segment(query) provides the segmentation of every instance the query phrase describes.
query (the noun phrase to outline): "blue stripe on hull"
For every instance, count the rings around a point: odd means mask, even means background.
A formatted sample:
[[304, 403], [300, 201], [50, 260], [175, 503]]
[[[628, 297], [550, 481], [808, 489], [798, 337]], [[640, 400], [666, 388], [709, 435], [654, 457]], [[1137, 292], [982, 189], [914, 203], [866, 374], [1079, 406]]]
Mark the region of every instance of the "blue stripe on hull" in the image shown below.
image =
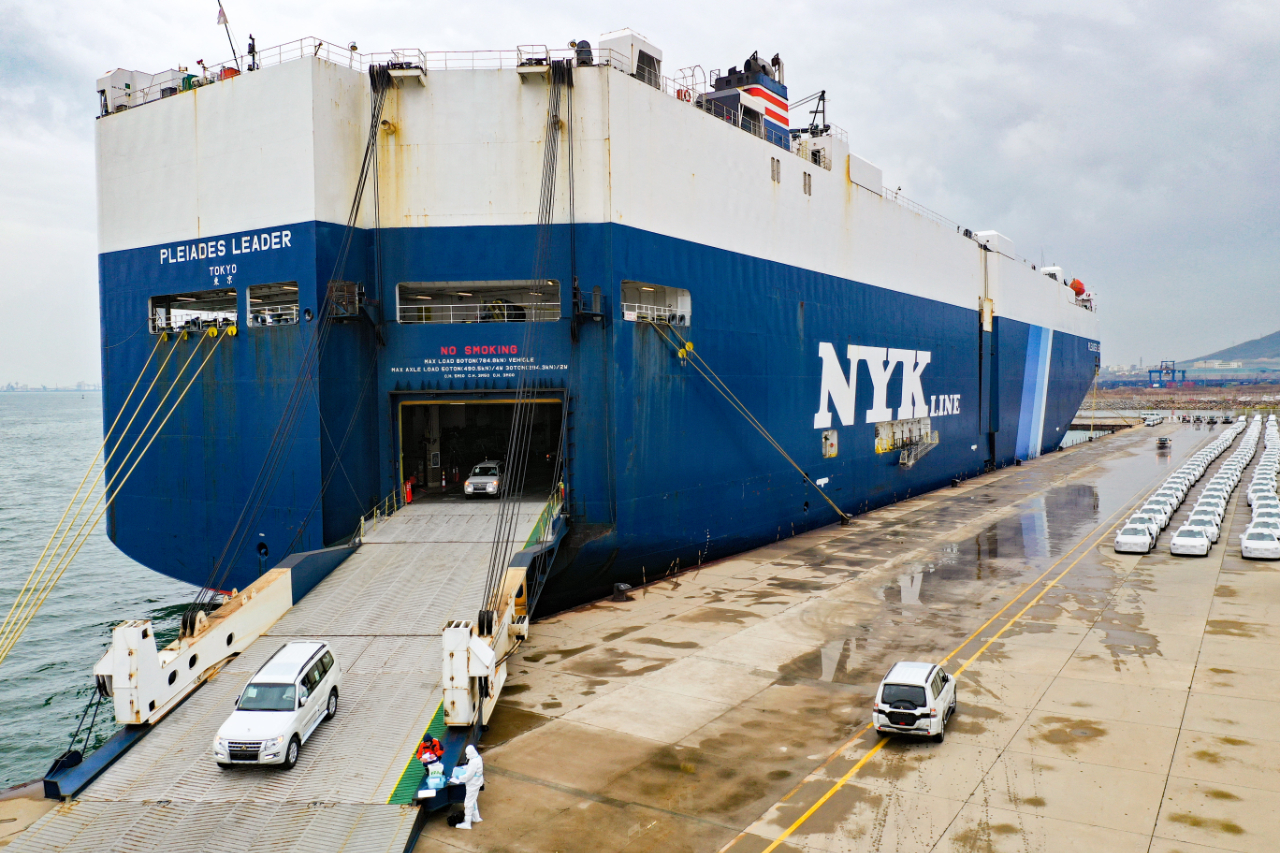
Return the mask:
[[[826, 478], [826, 494], [849, 512], [865, 511], [1057, 446], [1092, 379], [1095, 359], [1088, 340], [1003, 318], [980, 341], [977, 312], [616, 225], [588, 225], [577, 229], [577, 271], [583, 292], [600, 286], [611, 320], [582, 323], [575, 343], [569, 319], [536, 325], [540, 382], [569, 391], [575, 446], [569, 473], [578, 550], [572, 563], [558, 567], [545, 601], [555, 607], [602, 595], [617, 580], [631, 583], [833, 522], [836, 514], [703, 378], [683, 364], [652, 326], [622, 321], [617, 303], [624, 279], [686, 288], [692, 292], [692, 323], [686, 334], [709, 365], [815, 481]], [[390, 315], [395, 292], [376, 294], [366, 248], [358, 243], [343, 277], [361, 281], [387, 313], [378, 344], [371, 322], [339, 324], [299, 420], [294, 440], [252, 539], [269, 542], [273, 565], [296, 539], [293, 550], [316, 549], [352, 531], [360, 511], [397, 484], [396, 403], [446, 387], [476, 395], [502, 390], [511, 380], [444, 379], [427, 369], [444, 347], [523, 345], [526, 324], [398, 325]], [[313, 326], [247, 329], [214, 358], [184, 407], [130, 482], [111, 513], [110, 534], [123, 551], [160, 572], [201, 584], [237, 519], [275, 431]], [[538, 232], [528, 227], [385, 229], [381, 234], [384, 282], [527, 279]], [[153, 248], [102, 255], [105, 415], [112, 419], [152, 345], [145, 334], [130, 337], [145, 320], [147, 296], [210, 287], [207, 265], [159, 266]], [[942, 443], [910, 470], [897, 466], [897, 453], [876, 454], [871, 377], [865, 361], [851, 366], [845, 354], [849, 344], [931, 353], [921, 381], [926, 403], [947, 414], [932, 418]], [[342, 233], [337, 226], [307, 222], [293, 227], [295, 252], [241, 257], [233, 286], [290, 280], [301, 282], [301, 307], [316, 308]], [[824, 459], [813, 415], [821, 406], [819, 343], [832, 344], [854, 389], [854, 423], [833, 422], [840, 453]], [[298, 534], [338, 453], [335, 447], [349, 425], [353, 434], [340, 453], [343, 473], [325, 494], [314, 521]], [[237, 556], [225, 587], [244, 586], [258, 574], [252, 546]], [[555, 228], [551, 277], [570, 282], [566, 228]], [[981, 391], [994, 410], [983, 415], [979, 395], [979, 358], [984, 346], [992, 386]], [[901, 402], [903, 369], [898, 366], [888, 384], [886, 402], [896, 412]], [[570, 288], [562, 287], [562, 316], [571, 315]]]

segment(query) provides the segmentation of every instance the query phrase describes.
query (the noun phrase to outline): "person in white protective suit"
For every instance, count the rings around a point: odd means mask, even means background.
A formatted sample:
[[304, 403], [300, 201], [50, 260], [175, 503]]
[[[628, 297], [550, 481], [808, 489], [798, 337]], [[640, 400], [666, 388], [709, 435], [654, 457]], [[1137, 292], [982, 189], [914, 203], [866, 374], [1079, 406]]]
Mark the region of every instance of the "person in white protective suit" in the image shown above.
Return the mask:
[[483, 762], [476, 748], [472, 745], [467, 745], [465, 753], [468, 760], [463, 774], [459, 777], [458, 781], [464, 783], [466, 788], [464, 804], [464, 820], [455, 827], [461, 829], [470, 829], [473, 822], [482, 822], [478, 807], [478, 796], [484, 783]]

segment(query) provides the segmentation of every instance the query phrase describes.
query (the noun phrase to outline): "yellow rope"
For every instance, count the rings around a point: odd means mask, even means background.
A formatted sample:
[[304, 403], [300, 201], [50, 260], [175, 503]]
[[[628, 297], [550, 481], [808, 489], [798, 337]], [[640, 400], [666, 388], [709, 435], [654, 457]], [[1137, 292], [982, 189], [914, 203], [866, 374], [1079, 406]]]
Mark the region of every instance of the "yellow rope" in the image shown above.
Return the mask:
[[[173, 345], [170, 348], [164, 359], [159, 366], [149, 385], [147, 390], [139, 401], [133, 413], [122, 431], [121, 436], [111, 450], [89, 489], [80, 500], [80, 505], [71, 516], [71, 520], [67, 524], [66, 528], [61, 530], [61, 535], [58, 539], [58, 542], [52, 547], [55, 554], [61, 547], [67, 534], [74, 525], [76, 521], [82, 514], [90, 496], [101, 480], [106, 468], [122, 443], [124, 438], [135, 419], [153, 390], [160, 375], [168, 363], [174, 352], [180, 339], [179, 337], [175, 337]], [[41, 564], [45, 557], [45, 553], [42, 553], [40, 560], [38, 560], [29, 581], [34, 577], [38, 583], [37, 570], [41, 568]], [[112, 426], [112, 430], [118, 422], [124, 410], [127, 406], [128, 398], [126, 398], [125, 406], [122, 406], [121, 410]], [[50, 543], [52, 543], [55, 536], [59, 536], [59, 532], [62, 522], [60, 522], [59, 527], [54, 530], [50, 537]], [[68, 506], [68, 511], [76, 500], [80, 490], [78, 489]], [[143, 374], [140, 372], [138, 380], [135, 380], [134, 391]], [[157, 341], [157, 348], [162, 341], [166, 336], [162, 335], [160, 340]], [[89, 470], [86, 474], [91, 473], [93, 469], [92, 463]], [[19, 599], [15, 599], [15, 607], [18, 606]], [[45, 552], [49, 552], [49, 546], [47, 543]], [[132, 396], [133, 391], [132, 389], [129, 396]], [[104, 438], [104, 447], [106, 443], [106, 438]], [[64, 511], [64, 518], [68, 514]], [[43, 575], [43, 571], [40, 571], [39, 575]]]
[[[107, 490], [111, 488], [110, 482], [89, 513], [96, 513], [87, 527], [83, 524], [72, 540], [73, 550], [69, 547], [57, 564], [57, 568], [43, 583], [34, 604], [27, 603], [20, 617], [20, 622], [12, 624], [6, 619], [5, 631], [0, 632], [0, 664], [4, 661], [29, 623], [88, 539], [89, 535], [96, 526], [169, 420], [180, 405], [224, 338], [233, 331], [235, 327], [229, 327], [220, 334], [211, 331], [211, 336], [216, 336], [214, 343], [175, 401], [108, 498]], [[177, 384], [191, 358], [190, 356], [178, 374], [173, 384], [157, 406], [157, 412]], [[136, 440], [125, 458], [126, 462], [138, 444]], [[144, 433], [154, 419], [154, 413], [143, 428]], [[199, 350], [198, 346], [193, 349], [192, 357]], [[99, 509], [105, 499], [107, 504]]]
[[[52, 573], [44, 580], [34, 604], [29, 604], [16, 624], [10, 627], [0, 646], [0, 664], [4, 660], [62, 575], [83, 546], [119, 491], [177, 408], [225, 335], [225, 331], [217, 340], [151, 437], [136, 458], [115, 490], [107, 497], [115, 478], [111, 480], [89, 513], [98, 512], [91, 520], [83, 523]], [[143, 434], [153, 421], [159, 409], [177, 384], [181, 376], [200, 347], [196, 347], [176, 377], [174, 383], [158, 404], [156, 412], [143, 428]], [[141, 439], [141, 434], [125, 458], [126, 462]], [[98, 510], [105, 500], [107, 505]]]
[[[21, 612], [33, 598], [40, 594], [36, 591], [42, 588], [54, 563], [54, 557], [50, 557], [43, 565], [37, 564], [19, 596], [11, 610], [11, 614], [16, 611]], [[93, 487], [85, 494], [84, 498], [59, 538], [53, 549], [54, 555], [62, 548], [68, 534], [75, 525], [76, 520], [81, 518], [90, 496], [105, 472], [105, 468], [118, 449], [119, 445], [123, 443], [124, 434], [121, 438], [108, 456], [103, 469], [94, 480]], [[125, 456], [126, 461], [137, 446], [146, 430], [152, 422], [167, 398], [179, 381], [186, 368], [199, 350], [198, 346], [192, 349], [192, 353], [175, 376], [174, 380], [169, 389], [157, 404], [156, 409]], [[167, 356], [158, 369], [147, 392], [139, 402], [138, 407], [124, 429], [125, 435], [152, 389], [160, 373], [168, 362]], [[3, 626], [0, 626], [0, 649], [3, 649], [13, 628], [13, 624], [8, 616]], [[72, 536], [72, 545], [85, 529], [85, 523], [82, 522], [79, 528]], [[113, 477], [104, 488], [103, 495], [110, 490], [115, 478]], [[94, 512], [103, 500], [100, 496], [97, 502], [88, 513]], [[177, 339], [170, 351], [170, 357], [177, 344]], [[4, 656], [0, 653], [0, 663]]]
[[714, 371], [673, 327], [668, 326], [674, 336], [682, 342], [678, 346], [668, 338], [658, 324], [650, 319], [649, 324], [670, 344], [680, 352], [687, 353], [684, 357], [701, 375], [745, 417], [748, 421], [801, 475], [835, 511], [844, 522], [852, 520], [809, 476], [751, 413]]
[[[45, 545], [25, 583], [18, 593], [13, 604], [2, 625], [7, 624], [17, 608], [20, 600], [35, 577], [46, 556], [54, 545], [54, 541], [80, 495], [119, 420], [133, 395], [160, 345], [166, 339], [163, 335], [158, 338], [154, 347], [125, 400], [120, 410], [86, 470], [85, 474]], [[68, 525], [68, 530], [79, 514], [78, 509], [76, 514]], [[87, 499], [81, 503], [81, 508], [87, 503]]]

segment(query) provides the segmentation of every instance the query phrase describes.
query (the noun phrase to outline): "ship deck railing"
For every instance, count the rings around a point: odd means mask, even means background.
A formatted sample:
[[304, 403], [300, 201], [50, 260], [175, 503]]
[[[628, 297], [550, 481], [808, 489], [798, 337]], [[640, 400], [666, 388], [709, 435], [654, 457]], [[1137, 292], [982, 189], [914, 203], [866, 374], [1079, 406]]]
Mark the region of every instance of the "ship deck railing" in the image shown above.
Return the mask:
[[148, 318], [149, 333], [154, 335], [190, 331], [199, 331], [212, 328], [223, 328], [235, 325], [237, 318], [236, 311], [229, 312], [177, 312], [162, 317], [153, 315]]
[[670, 325], [683, 326], [689, 325], [690, 315], [688, 311], [681, 311], [671, 308], [640, 303], [633, 303], [623, 302], [621, 306], [623, 319], [627, 321], [648, 321], [666, 323]]
[[[550, 49], [543, 45], [524, 45], [508, 50], [452, 51], [424, 51], [414, 48], [394, 49], [390, 51], [363, 53], [313, 37], [305, 37], [281, 45], [260, 49], [253, 56], [245, 55], [218, 64], [202, 66], [201, 71], [179, 89], [171, 79], [135, 90], [128, 95], [128, 108], [136, 107], [192, 89], [234, 78], [244, 72], [312, 57], [363, 72], [374, 64], [388, 64], [400, 68], [418, 68], [425, 72], [457, 70], [502, 70], [548, 64], [557, 58], [581, 66], [588, 64], [576, 48]], [[758, 122], [744, 121], [739, 111], [729, 110], [704, 98], [708, 93], [706, 77], [697, 66], [682, 70], [678, 79], [655, 74], [650, 69], [637, 69], [629, 75], [673, 98], [713, 115], [789, 151], [788, 135], [769, 131]], [[630, 63], [629, 57], [610, 49], [590, 48], [590, 65], [616, 68], [625, 72]], [[847, 133], [832, 125], [830, 133], [847, 141]], [[810, 159], [809, 152], [792, 151], [798, 156]]]
[[466, 323], [549, 321], [561, 319], [561, 307], [558, 302], [546, 303], [442, 303], [430, 305], [400, 305], [398, 312], [399, 322], [404, 324], [423, 323], [457, 324]]
[[267, 306], [252, 306], [249, 313], [250, 317], [249, 321], [251, 325], [289, 325], [298, 323], [299, 315], [298, 305], [293, 303], [279, 305]]

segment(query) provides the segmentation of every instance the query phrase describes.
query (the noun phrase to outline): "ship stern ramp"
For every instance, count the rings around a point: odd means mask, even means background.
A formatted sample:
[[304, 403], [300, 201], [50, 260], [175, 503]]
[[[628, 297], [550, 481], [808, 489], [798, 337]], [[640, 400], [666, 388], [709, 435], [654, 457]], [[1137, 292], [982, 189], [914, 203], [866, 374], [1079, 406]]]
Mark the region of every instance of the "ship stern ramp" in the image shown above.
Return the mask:
[[[499, 504], [495, 501], [433, 501], [409, 504], [367, 533], [360, 547], [266, 633], [162, 721], [74, 800], [59, 805], [12, 842], [10, 851], [193, 850], [246, 851], [262, 850], [399, 851], [412, 841], [418, 809], [396, 793], [414, 768], [414, 749], [441, 706], [441, 633], [447, 620], [474, 619], [481, 604]], [[288, 772], [274, 767], [218, 768], [212, 753], [212, 741], [251, 675], [283, 644], [300, 638], [328, 641], [344, 671], [337, 716], [319, 726], [303, 747], [297, 766]], [[546, 503], [527, 499], [519, 505], [512, 546], [519, 551], [532, 534]]]

